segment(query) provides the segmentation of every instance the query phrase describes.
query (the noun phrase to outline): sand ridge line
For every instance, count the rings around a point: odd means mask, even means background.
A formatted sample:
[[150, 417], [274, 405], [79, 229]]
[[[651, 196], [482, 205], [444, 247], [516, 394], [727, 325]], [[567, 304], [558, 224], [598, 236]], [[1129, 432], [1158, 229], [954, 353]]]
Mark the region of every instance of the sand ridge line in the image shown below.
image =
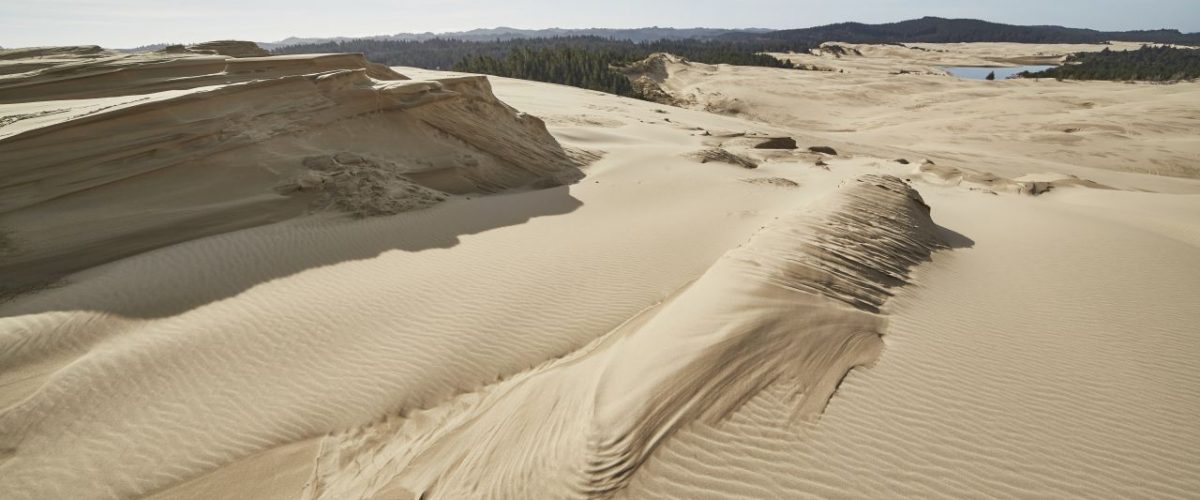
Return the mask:
[[[890, 295], [889, 288], [904, 284], [909, 269], [947, 246], [918, 193], [898, 178], [868, 175], [849, 182], [827, 204], [783, 218], [764, 229], [743, 246], [729, 252], [693, 284], [655, 310], [639, 317], [575, 354], [476, 394], [460, 397], [445, 408], [327, 437], [308, 498], [380, 497], [449, 498], [480, 495], [510, 498], [549, 497], [604, 497], [622, 489], [652, 453], [678, 429], [694, 421], [717, 422], [771, 384], [790, 388], [796, 419], [818, 415], [847, 370], [871, 362], [879, 354], [885, 321], [877, 309]], [[362, 474], [362, 464], [369, 464], [370, 474]]]

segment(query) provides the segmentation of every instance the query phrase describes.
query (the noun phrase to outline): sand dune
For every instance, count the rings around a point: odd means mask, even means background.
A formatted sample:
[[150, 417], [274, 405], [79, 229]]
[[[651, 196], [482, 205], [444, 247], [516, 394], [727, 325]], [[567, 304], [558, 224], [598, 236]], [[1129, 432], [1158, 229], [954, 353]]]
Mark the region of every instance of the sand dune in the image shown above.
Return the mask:
[[[1199, 279], [1195, 227], [1153, 229], [1159, 219], [1193, 218], [1200, 208], [1196, 195], [1171, 196], [1076, 189], [1033, 200], [1012, 196], [982, 197], [951, 189], [924, 189], [926, 200], [935, 207], [938, 223], [970, 235], [973, 247], [935, 254], [933, 265], [919, 267], [914, 286], [906, 287], [884, 308], [890, 317], [883, 354], [871, 369], [851, 371], [818, 423], [791, 423], [791, 404], [784, 389], [767, 390], [721, 423], [693, 425], [670, 440], [634, 479], [624, 498], [1192, 498], [1200, 485], [1200, 434], [1190, 423], [1200, 409], [1199, 374], [1191, 357], [1199, 341], [1192, 326], [1200, 317], [1191, 303]], [[1154, 205], [1166, 210], [1131, 214], [1129, 208]]]
[[[187, 242], [73, 274], [65, 284], [3, 303], [3, 400], [8, 406], [0, 420], [1, 447], [13, 450], [2, 467], [0, 490], [22, 492], [21, 497], [121, 498], [170, 493], [175, 485], [201, 495], [240, 467], [304, 455], [285, 445], [435, 405], [578, 349], [686, 284], [779, 212], [823, 192], [798, 193], [740, 182], [749, 174], [744, 169], [697, 164], [683, 153], [701, 148], [703, 138], [684, 126], [664, 122], [644, 103], [565, 88], [550, 94], [538, 85], [527, 96], [559, 110], [564, 103], [624, 110], [603, 115], [632, 125], [618, 128], [572, 125], [556, 130], [567, 146], [607, 152], [582, 184], [480, 197], [463, 196], [401, 216], [353, 219], [327, 214]], [[755, 170], [756, 175], [804, 178], [808, 167], [783, 163]], [[301, 492], [302, 482], [278, 487], [284, 499]], [[221, 483], [227, 496], [240, 496], [241, 483]], [[832, 188], [839, 179], [828, 176], [805, 184]], [[705, 220], [704, 231], [696, 231], [690, 221]], [[141, 429], [138, 440], [128, 440], [131, 429]], [[715, 117], [727, 129], [740, 124]], [[670, 263], [650, 256], [671, 254]], [[662, 192], [688, 193], [664, 199]], [[697, 112], [687, 120], [709, 120]]]
[[190, 54], [114, 55], [103, 52], [81, 55], [73, 48], [8, 61], [42, 66], [0, 80], [0, 104], [0, 113], [9, 114], [0, 131], [0, 224], [10, 240], [1, 270], [10, 277], [3, 287], [16, 289], [52, 280], [70, 272], [156, 247], [330, 209], [359, 216], [389, 214], [426, 207], [458, 194], [493, 192], [540, 183], [563, 184], [579, 178], [575, 162], [546, 131], [541, 121], [513, 110], [495, 98], [485, 78], [464, 77], [411, 81], [390, 70], [366, 63], [360, 55], [238, 58]]
[[[1200, 182], [1193, 180], [1197, 84], [1160, 86], [1045, 82], [965, 82], [942, 75], [889, 75], [913, 48], [855, 46], [862, 55], [806, 56], [846, 65], [847, 73], [706, 66], [666, 57], [651, 81], [682, 108], [535, 82], [369, 65], [357, 56], [250, 57], [249, 47], [225, 42], [140, 56], [116, 55], [88, 47], [0, 53], [0, 186], [0, 272], [6, 285], [66, 276], [0, 302], [0, 495], [15, 499], [796, 498], [1193, 498], [1200, 476], [1200, 392], [1195, 286], [1200, 282]], [[923, 64], [1049, 56], [1043, 46], [930, 46]]]
[[[802, 64], [823, 64], [835, 71], [799, 71], [694, 63], [671, 57], [653, 58], [653, 69], [641, 73], [662, 91], [664, 101], [826, 136], [835, 147], [840, 142], [856, 144], [858, 151], [888, 158], [932, 159], [939, 163], [1013, 178], [1030, 173], [1051, 172], [1094, 180], [1103, 184], [1156, 191], [1177, 191], [1181, 183], [1151, 177], [1122, 175], [1131, 172], [1190, 178], [1200, 177], [1196, 162], [1200, 149], [1191, 132], [1200, 124], [1200, 88], [1194, 82], [1171, 85], [1105, 82], [1005, 81], [988, 82], [957, 79], [930, 65], [970, 63], [948, 60], [961, 50], [956, 43], [923, 51], [894, 46], [860, 48], [867, 55], [842, 57], [784, 54], [778, 56]], [[1065, 47], [1011, 44], [966, 44], [975, 54], [990, 50], [993, 59], [1017, 58], [1052, 50], [1102, 49], [1108, 46]]]
[[[885, 321], [876, 313], [889, 294], [888, 288], [903, 284], [909, 267], [927, 258], [932, 249], [944, 246], [920, 196], [896, 177], [865, 176], [851, 182], [821, 208], [783, 217], [741, 247], [725, 255], [702, 276], [659, 307], [643, 313], [575, 354], [433, 411], [338, 434], [324, 440], [310, 495], [316, 498], [378, 497], [403, 498], [486, 496], [516, 498], [598, 497], [623, 489], [658, 446], [680, 428], [696, 421], [719, 422], [771, 384], [788, 387], [796, 418], [818, 413], [850, 367], [872, 362], [882, 347], [878, 337]], [[371, 474], [363, 476], [361, 464], [370, 464]]]
[[1110, 42], [1106, 44], [1034, 44], [1012, 43], [960, 43], [950, 44], [918, 43], [873, 45], [836, 42], [827, 42], [808, 54], [793, 53], [779, 55], [804, 67], [850, 73], [866, 72], [871, 73], [897, 73], [901, 71], [942, 75], [949, 75], [943, 68], [948, 66], [1003, 67], [1023, 65], [1053, 65], [1062, 63], [1068, 55], [1081, 52], [1098, 52], [1106, 49], [1117, 51], [1138, 49], [1144, 44], [1132, 42]]

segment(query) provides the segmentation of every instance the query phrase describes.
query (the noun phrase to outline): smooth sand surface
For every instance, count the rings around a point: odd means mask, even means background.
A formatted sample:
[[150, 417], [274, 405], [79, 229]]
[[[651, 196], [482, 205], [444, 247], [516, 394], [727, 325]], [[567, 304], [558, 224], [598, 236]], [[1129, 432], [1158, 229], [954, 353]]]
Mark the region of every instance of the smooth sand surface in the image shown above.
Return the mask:
[[[522, 175], [510, 184], [458, 191], [420, 209], [363, 218], [339, 209], [284, 211], [279, 222], [172, 234], [175, 243], [87, 268], [0, 303], [0, 489], [10, 498], [288, 499], [547, 498], [1192, 498], [1200, 488], [1200, 335], [1200, 308], [1200, 187], [1194, 131], [1200, 123], [1200, 85], [962, 81], [943, 75], [800, 71], [701, 65], [668, 59], [659, 83], [683, 109], [556, 85], [496, 78], [486, 87], [452, 74], [394, 67], [409, 82], [450, 82], [463, 108], [406, 107], [388, 112], [386, 135], [410, 158], [445, 166], [446, 141], [419, 150], [431, 108], [446, 123], [509, 139], [470, 149], [486, 166], [583, 173], [546, 184]], [[273, 162], [258, 172], [283, 172], [243, 190], [269, 189], [305, 173], [293, 138], [327, 137], [322, 154], [386, 158], [388, 141], [346, 142], [372, 113], [339, 119], [352, 135], [336, 135], [323, 125], [238, 147]], [[1040, 47], [930, 46], [958, 58], [1001, 60], [1038, 54]], [[39, 235], [14, 216], [4, 212], [0, 224], [19, 243]], [[121, 106], [125, 97], [95, 94], [65, 108]], [[64, 107], [47, 98], [0, 104], [1, 110]], [[69, 217], [42, 202], [10, 212]], [[509, 132], [537, 116], [549, 135]], [[134, 208], [151, 184], [120, 186]], [[440, 180], [410, 169], [406, 178], [427, 187]], [[102, 235], [115, 220], [99, 216], [87, 230]], [[99, 81], [85, 90], [106, 95], [122, 87]], [[1039, 141], [1053, 129], [1078, 141]], [[168, 187], [196, 179], [179, 173], [161, 181]], [[373, 76], [357, 88], [386, 93]], [[46, 252], [78, 243], [45, 239]], [[512, 151], [541, 154], [486, 161]], [[79, 87], [40, 87], [61, 94]]]

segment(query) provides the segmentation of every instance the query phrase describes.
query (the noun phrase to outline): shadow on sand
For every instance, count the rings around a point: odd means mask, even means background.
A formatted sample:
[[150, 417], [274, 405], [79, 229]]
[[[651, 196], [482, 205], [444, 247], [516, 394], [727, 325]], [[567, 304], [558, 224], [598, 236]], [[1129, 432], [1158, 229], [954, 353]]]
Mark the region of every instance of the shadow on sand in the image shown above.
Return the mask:
[[939, 236], [948, 246], [951, 249], [970, 248], [974, 246], [975, 242], [969, 237], [940, 225], [936, 225], [936, 230]]
[[[460, 243], [460, 237], [525, 223], [537, 217], [567, 214], [583, 205], [569, 193], [569, 185], [539, 190], [456, 199], [431, 208], [392, 216], [356, 220], [343, 216], [300, 219], [193, 240], [89, 269], [0, 303], [0, 318], [54, 311], [97, 311], [130, 318], [152, 319], [171, 316], [236, 295], [259, 284], [317, 268], [355, 260], [371, 259], [391, 250], [413, 252], [454, 247]], [[975, 241], [946, 227], [937, 226], [938, 236], [952, 249], [972, 247]]]
[[374, 258], [385, 252], [395, 250], [412, 252], [453, 247], [460, 243], [460, 237], [524, 223], [537, 217], [567, 214], [583, 205], [569, 193], [569, 185], [540, 190], [458, 198], [427, 209], [390, 216], [354, 220], [344, 216], [316, 217], [289, 221], [211, 236], [144, 253], [74, 274], [58, 282], [39, 287], [0, 303], [0, 318], [54, 311], [96, 311], [134, 318], [155, 318], [171, 316], [236, 295], [259, 284], [312, 269], [348, 261]]

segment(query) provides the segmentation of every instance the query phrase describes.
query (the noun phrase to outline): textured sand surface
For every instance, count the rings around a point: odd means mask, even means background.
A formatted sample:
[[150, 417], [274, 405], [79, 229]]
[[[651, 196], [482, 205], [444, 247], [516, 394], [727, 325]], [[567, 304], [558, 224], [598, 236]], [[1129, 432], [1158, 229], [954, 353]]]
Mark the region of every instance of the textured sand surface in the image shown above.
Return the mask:
[[[27, 280], [78, 271], [0, 303], [0, 497], [18, 499], [853, 498], [1193, 498], [1200, 487], [1200, 335], [1200, 184], [1197, 180], [1200, 85], [961, 81], [941, 74], [898, 75], [843, 57], [809, 56], [867, 68], [846, 73], [709, 66], [665, 58], [657, 82], [682, 108], [542, 83], [373, 66], [353, 57], [243, 57], [247, 48], [224, 41], [203, 52], [160, 54], [170, 77], [154, 78], [141, 58], [74, 49], [22, 54], [0, 78], [0, 116], [44, 115], [0, 122], [2, 170], [41, 178], [38, 189], [9, 182], [11, 209], [0, 214], [0, 274]], [[333, 168], [343, 180], [391, 174], [446, 196], [437, 202], [357, 215], [353, 205], [313, 210], [310, 198], [274, 189]], [[255, 136], [158, 168], [152, 155], [72, 169], [100, 153], [93, 126], [140, 138], [167, 156], [187, 149], [155, 133], [182, 134], [227, 113], [253, 120], [215, 127]], [[1046, 46], [928, 45], [927, 63], [1051, 57]], [[916, 64], [896, 47], [857, 47], [875, 66]], [[253, 221], [210, 207], [256, 199], [274, 219]], [[165, 205], [210, 219], [201, 232], [166, 215]], [[417, 104], [380, 109], [379, 96], [420, 96]], [[71, 189], [97, 172], [116, 177], [96, 189]], [[1066, 125], [1078, 141], [1045, 142], [1038, 138]], [[348, 73], [344, 85], [322, 94], [321, 76]], [[167, 236], [151, 246], [139, 231], [149, 226]], [[214, 66], [183, 77], [175, 71], [201, 63]], [[263, 69], [243, 78], [229, 64]], [[141, 215], [132, 229], [116, 213]], [[292, 208], [266, 210], [291, 195]], [[130, 78], [101, 77], [119, 66]], [[278, 120], [287, 133], [262, 133]]]
[[335, 210], [361, 216], [396, 213], [436, 204], [454, 194], [494, 192], [554, 179], [574, 179], [575, 165], [538, 119], [518, 113], [495, 98], [485, 78], [469, 77], [414, 81], [353, 54], [235, 58], [217, 55], [161, 53], [129, 55], [41, 50], [35, 58], [26, 51], [0, 52], [0, 62], [24, 71], [0, 76], [0, 222], [10, 241], [0, 271], [10, 277], [2, 288], [19, 289], [121, 257], [185, 240], [283, 220], [315, 211]]
[[[925, 64], [926, 52], [886, 45], [882, 53], [913, 53], [912, 58], [886, 58], [868, 50], [864, 56], [820, 57], [808, 55], [779, 55], [802, 64], [814, 60], [846, 73], [823, 71], [781, 71], [777, 69], [693, 63], [665, 57], [651, 76], [681, 105], [755, 120], [827, 137], [833, 145], [845, 142], [885, 158], [930, 159], [975, 167], [1009, 177], [1045, 172], [1075, 175], [1126, 188], [1176, 192], [1179, 183], [1126, 174], [1132, 172], [1191, 178], [1200, 177], [1200, 144], [1193, 133], [1200, 124], [1200, 87], [1193, 82], [1173, 85], [1015, 80], [989, 82], [959, 79], [910, 68], [915, 74], [895, 74], [909, 64]], [[1002, 56], [1017, 56], [1025, 51], [997, 52]], [[955, 50], [952, 45], [937, 50]]]
[[[649, 456], [679, 429], [697, 421], [718, 422], [768, 386], [779, 385], [789, 390], [793, 418], [817, 414], [849, 368], [871, 362], [882, 347], [878, 336], [885, 322], [876, 312], [888, 295], [887, 289], [904, 283], [909, 267], [928, 258], [930, 250], [944, 246], [920, 196], [898, 178], [868, 175], [851, 181], [819, 209], [783, 216], [736, 250], [726, 254], [693, 283], [657, 309], [648, 311], [577, 353], [429, 413], [327, 437], [310, 491], [318, 498], [468, 496], [481, 493], [512, 498], [600, 497], [622, 490]], [[372, 475], [361, 475], [363, 463], [371, 464]]]
[[[626, 492], [628, 498], [1192, 498], [1200, 488], [1200, 431], [1192, 424], [1200, 409], [1200, 378], [1193, 355], [1200, 347], [1194, 326], [1200, 317], [1193, 304], [1200, 266], [1196, 228], [1155, 228], [1163, 214], [1178, 212], [1186, 219], [1200, 214], [1197, 198], [1078, 190], [1031, 200], [925, 189], [939, 223], [972, 236], [972, 247], [938, 254], [886, 308], [891, 319], [882, 356], [871, 369], [852, 371], [817, 424], [789, 425], [790, 404], [783, 392], [766, 391], [719, 425], [695, 425], [662, 447]], [[1156, 213], [1130, 214], [1128, 207], [1155, 207]]]

